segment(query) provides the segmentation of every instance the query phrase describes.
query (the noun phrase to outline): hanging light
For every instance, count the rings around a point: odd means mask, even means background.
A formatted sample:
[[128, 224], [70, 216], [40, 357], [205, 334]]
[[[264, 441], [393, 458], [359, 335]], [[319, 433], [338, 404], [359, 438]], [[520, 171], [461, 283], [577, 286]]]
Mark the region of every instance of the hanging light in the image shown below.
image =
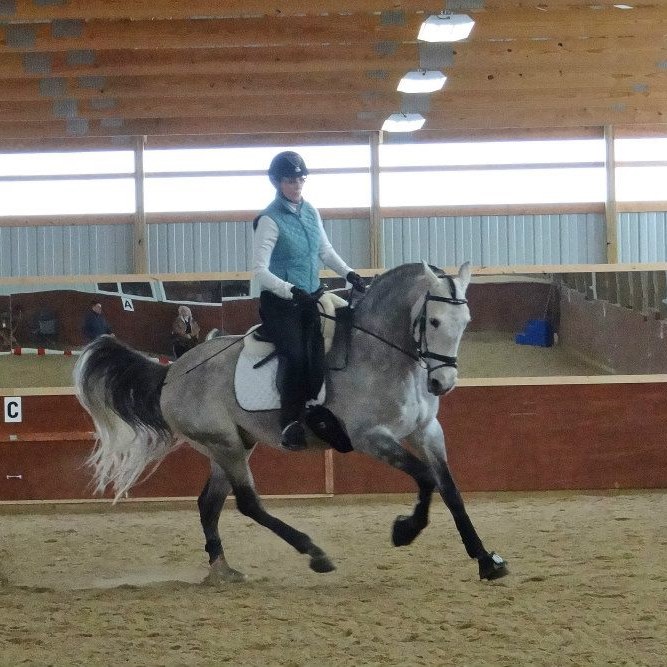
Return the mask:
[[450, 12], [441, 12], [441, 14], [429, 16], [421, 25], [418, 35], [418, 39], [427, 42], [453, 42], [465, 39], [469, 36], [474, 24], [474, 20], [465, 14], [454, 14]]
[[409, 71], [400, 81], [397, 88], [398, 92], [411, 93], [431, 93], [442, 89], [446, 81], [447, 77], [440, 71], [419, 69], [420, 70]]
[[425, 122], [425, 118], [421, 114], [415, 113], [393, 113], [384, 122], [381, 129], [387, 132], [412, 132], [421, 129]]

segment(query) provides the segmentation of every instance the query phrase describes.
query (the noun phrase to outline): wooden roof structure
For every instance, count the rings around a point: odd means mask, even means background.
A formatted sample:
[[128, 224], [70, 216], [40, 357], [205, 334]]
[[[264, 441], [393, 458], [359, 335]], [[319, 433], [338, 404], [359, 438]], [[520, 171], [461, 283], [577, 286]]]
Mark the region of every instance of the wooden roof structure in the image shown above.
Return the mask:
[[[561, 0], [29, 0], [0, 0], [0, 144], [78, 137], [127, 137], [224, 136], [260, 140], [284, 133], [312, 140], [334, 134], [344, 140], [378, 131], [389, 113], [416, 110], [427, 118], [425, 130], [443, 133], [530, 131], [537, 128], [566, 128], [576, 131], [607, 126], [660, 126], [667, 121], [667, 1]], [[477, 22], [468, 40], [435, 48], [418, 42], [417, 33], [423, 19], [446, 8], [471, 15]], [[443, 91], [410, 99], [395, 90], [401, 75], [425, 65], [442, 70], [449, 78]]]

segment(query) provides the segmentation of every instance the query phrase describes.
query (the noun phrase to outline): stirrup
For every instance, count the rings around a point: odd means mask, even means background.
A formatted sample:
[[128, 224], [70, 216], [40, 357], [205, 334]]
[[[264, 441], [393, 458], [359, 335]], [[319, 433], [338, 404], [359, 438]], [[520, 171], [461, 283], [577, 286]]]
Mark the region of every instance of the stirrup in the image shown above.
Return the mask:
[[291, 422], [282, 430], [281, 437], [281, 446], [290, 451], [298, 451], [306, 449], [307, 445], [304, 427], [300, 422], [295, 420]]

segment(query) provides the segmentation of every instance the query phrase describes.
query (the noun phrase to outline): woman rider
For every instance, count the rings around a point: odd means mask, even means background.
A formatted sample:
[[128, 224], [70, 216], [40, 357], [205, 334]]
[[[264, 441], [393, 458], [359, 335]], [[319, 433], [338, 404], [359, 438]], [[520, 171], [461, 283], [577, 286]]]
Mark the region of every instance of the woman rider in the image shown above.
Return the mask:
[[328, 239], [318, 210], [302, 198], [302, 190], [308, 171], [302, 157], [295, 152], [287, 151], [274, 156], [267, 173], [276, 190], [276, 197], [254, 221], [253, 269], [260, 286], [260, 316], [266, 332], [274, 343], [285, 364], [283, 380], [280, 384], [282, 444], [286, 449], [295, 450], [307, 447], [303, 422], [306, 402], [317, 398], [324, 379], [324, 351], [316, 303], [321, 293], [319, 276], [320, 262], [347, 279], [354, 289], [365, 290], [362, 279], [338, 256]]

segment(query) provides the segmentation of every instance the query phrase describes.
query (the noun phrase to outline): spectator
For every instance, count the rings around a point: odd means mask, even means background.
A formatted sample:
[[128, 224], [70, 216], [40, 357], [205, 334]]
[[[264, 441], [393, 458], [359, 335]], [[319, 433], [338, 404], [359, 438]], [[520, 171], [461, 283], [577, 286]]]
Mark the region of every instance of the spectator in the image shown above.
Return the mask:
[[196, 346], [199, 340], [200, 327], [192, 315], [190, 308], [186, 306], [179, 306], [178, 311], [178, 316], [174, 321], [172, 327], [172, 341], [174, 358], [178, 358], [186, 352]]
[[102, 306], [100, 302], [96, 301], [92, 301], [90, 305], [90, 309], [86, 314], [82, 327], [85, 342], [88, 343], [105, 334], [113, 335], [111, 327], [102, 313]]

